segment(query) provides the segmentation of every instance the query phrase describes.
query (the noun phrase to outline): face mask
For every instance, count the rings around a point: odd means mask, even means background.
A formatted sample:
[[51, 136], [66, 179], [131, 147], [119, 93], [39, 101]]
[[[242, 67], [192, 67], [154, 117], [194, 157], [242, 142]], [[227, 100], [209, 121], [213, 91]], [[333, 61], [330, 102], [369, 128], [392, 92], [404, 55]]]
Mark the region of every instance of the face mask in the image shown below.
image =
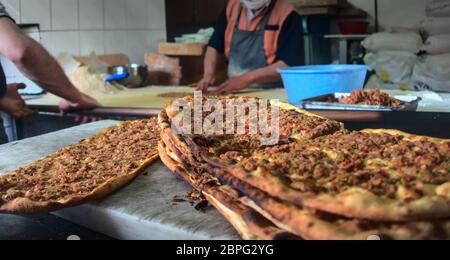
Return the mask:
[[268, 7], [270, 5], [271, 1], [272, 0], [241, 0], [242, 4], [248, 9], [253, 10], [258, 10], [264, 7]]

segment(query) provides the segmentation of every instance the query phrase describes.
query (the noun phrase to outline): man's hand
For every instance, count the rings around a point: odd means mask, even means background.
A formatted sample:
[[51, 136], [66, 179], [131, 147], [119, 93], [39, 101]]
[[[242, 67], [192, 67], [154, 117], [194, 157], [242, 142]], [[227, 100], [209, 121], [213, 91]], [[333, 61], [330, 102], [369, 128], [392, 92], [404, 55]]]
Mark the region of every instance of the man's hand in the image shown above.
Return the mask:
[[[87, 95], [80, 93], [80, 96], [76, 99], [76, 103], [71, 102], [63, 99], [59, 104], [59, 108], [61, 112], [61, 116], [65, 116], [68, 112], [75, 110], [88, 110], [96, 108], [101, 106], [95, 99]], [[94, 122], [99, 120], [99, 118], [88, 116], [76, 116], [75, 121], [75, 122], [83, 124], [91, 122]]]
[[253, 84], [259, 84], [272, 83], [280, 81], [281, 79], [280, 75], [277, 70], [280, 68], [284, 68], [288, 66], [284, 61], [279, 61], [273, 64], [244, 74], [238, 77], [233, 78], [229, 80], [220, 86], [214, 93], [216, 95], [221, 95], [230, 93], [238, 91], [247, 88]]
[[201, 81], [196, 85], [198, 91], [206, 92], [208, 89], [210, 87], [215, 85], [217, 81], [215, 76], [213, 75], [205, 75]]
[[80, 94], [80, 95], [76, 100], [75, 102], [71, 102], [63, 99], [59, 104], [59, 108], [63, 116], [64, 115], [69, 111], [78, 110], [88, 110], [96, 108], [101, 106], [95, 99], [89, 96], [84, 94]]
[[[101, 106], [96, 100], [89, 96], [84, 94], [81, 94], [79, 98], [77, 99], [77, 103], [74, 103], [66, 100], [62, 100], [59, 104], [59, 108], [61, 112], [61, 116], [65, 116], [68, 112], [75, 110], [89, 110]], [[82, 124], [92, 122], [99, 120], [99, 118], [86, 116], [76, 116], [75, 121]]]
[[9, 84], [7, 87], [7, 91], [4, 97], [0, 99], [0, 109], [1, 109], [10, 114], [14, 117], [19, 119], [21, 118], [25, 118], [32, 115], [34, 113], [27, 106], [24, 100], [23, 100], [18, 92], [19, 89], [23, 89], [27, 86], [24, 84], [18, 84]]
[[238, 91], [244, 89], [248, 88], [252, 83], [248, 76], [245, 73], [244, 75], [237, 77], [231, 79], [222, 84], [218, 89], [213, 92], [213, 94], [218, 95], [223, 95]]

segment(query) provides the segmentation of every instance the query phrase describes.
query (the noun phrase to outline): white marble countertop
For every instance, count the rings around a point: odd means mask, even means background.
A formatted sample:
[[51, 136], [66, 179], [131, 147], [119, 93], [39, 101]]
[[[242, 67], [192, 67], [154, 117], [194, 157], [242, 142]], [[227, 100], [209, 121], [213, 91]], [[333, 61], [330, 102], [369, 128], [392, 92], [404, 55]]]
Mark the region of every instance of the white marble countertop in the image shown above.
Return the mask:
[[421, 112], [450, 112], [450, 93], [427, 91], [400, 90], [404, 88], [407, 89], [413, 89], [409, 84], [392, 84], [384, 83], [376, 76], [372, 76], [367, 83], [365, 88], [368, 89], [381, 88], [381, 90], [391, 95], [400, 95], [402, 96], [407, 95], [421, 97], [422, 99], [419, 104], [418, 111]]
[[[196, 211], [189, 203], [181, 203], [173, 204], [172, 200], [175, 195], [183, 196], [192, 190], [188, 185], [177, 179], [160, 161], [148, 168], [145, 173], [139, 177], [131, 184], [104, 200], [60, 211], [54, 213], [62, 218], [96, 231], [118, 239], [175, 239], [186, 240], [239, 239], [238, 235], [225, 219], [214, 208], [208, 209], [205, 213]], [[80, 126], [0, 146], [0, 175], [12, 171], [33, 161], [42, 158], [58, 149], [77, 142], [91, 136], [102, 129], [117, 123], [116, 121], [101, 121], [94, 123]]]
[[419, 104], [418, 111], [421, 112], [450, 112], [450, 93], [440, 93], [429, 91], [412, 91], [390, 90], [382, 90], [393, 96], [400, 95], [404, 95], [421, 97], [422, 99]]

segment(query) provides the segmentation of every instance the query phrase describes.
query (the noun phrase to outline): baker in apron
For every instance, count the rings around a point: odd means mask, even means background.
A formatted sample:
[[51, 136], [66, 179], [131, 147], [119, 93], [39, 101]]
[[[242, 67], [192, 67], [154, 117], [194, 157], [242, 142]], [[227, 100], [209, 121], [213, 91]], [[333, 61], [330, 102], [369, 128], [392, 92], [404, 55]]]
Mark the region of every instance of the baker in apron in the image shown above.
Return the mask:
[[279, 88], [284, 87], [277, 69], [289, 66], [298, 66], [304, 64], [304, 50], [301, 19], [289, 2], [285, 0], [230, 0], [221, 15], [215, 27], [215, 32], [211, 39], [205, 56], [204, 69], [204, 76], [197, 86], [199, 90], [206, 91], [211, 87], [216, 86], [218, 75], [217, 69], [221, 58], [225, 57], [228, 63], [228, 80], [219, 86], [215, 93], [224, 94], [235, 92], [248, 88]]

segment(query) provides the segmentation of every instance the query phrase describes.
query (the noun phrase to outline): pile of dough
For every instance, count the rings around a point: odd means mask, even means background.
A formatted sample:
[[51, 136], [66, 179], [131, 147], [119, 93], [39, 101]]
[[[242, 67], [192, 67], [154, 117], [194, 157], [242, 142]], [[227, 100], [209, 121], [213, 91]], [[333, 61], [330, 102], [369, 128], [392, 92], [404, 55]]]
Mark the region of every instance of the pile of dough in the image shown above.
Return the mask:
[[108, 75], [104, 74], [100, 74], [92, 71], [86, 66], [81, 66], [71, 73], [68, 76], [71, 82], [82, 92], [88, 95], [92, 96], [108, 94], [115, 94], [125, 89], [125, 87], [121, 85], [116, 83], [112, 84], [104, 81]]

